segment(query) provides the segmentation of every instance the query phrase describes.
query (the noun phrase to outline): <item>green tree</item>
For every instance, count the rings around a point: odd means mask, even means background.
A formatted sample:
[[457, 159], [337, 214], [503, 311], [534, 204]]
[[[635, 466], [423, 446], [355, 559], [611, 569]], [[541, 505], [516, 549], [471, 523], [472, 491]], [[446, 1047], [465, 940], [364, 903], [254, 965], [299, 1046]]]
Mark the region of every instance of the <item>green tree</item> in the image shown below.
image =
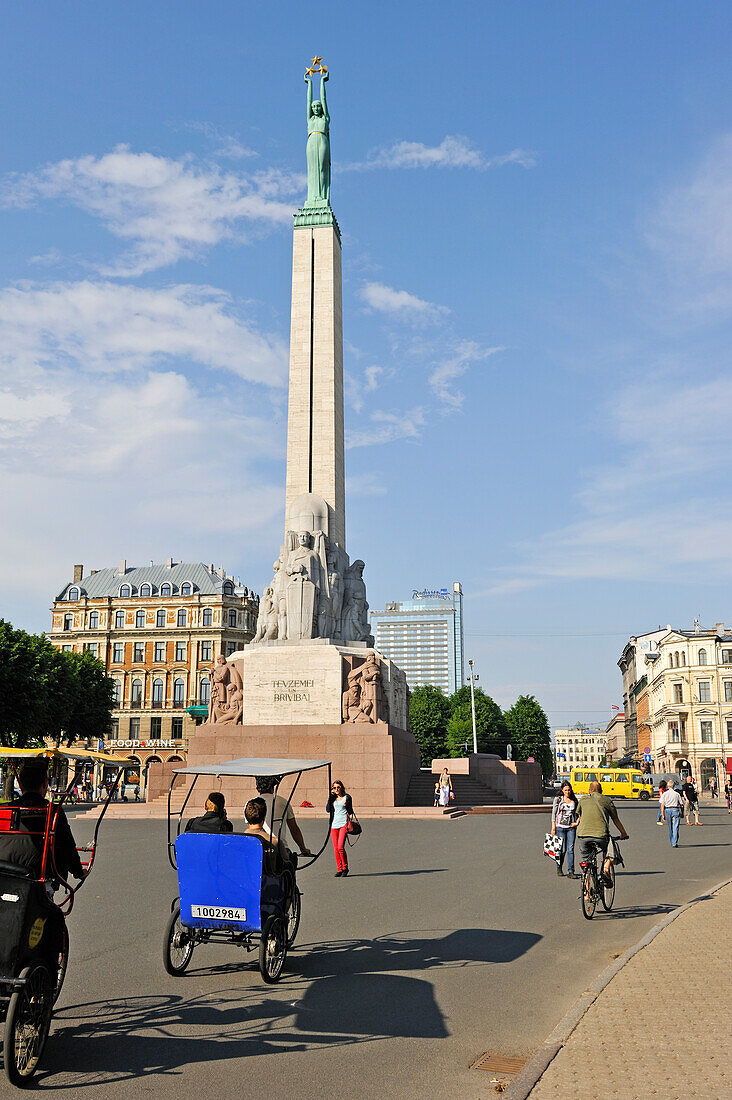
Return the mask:
[[513, 751], [513, 759], [525, 760], [532, 755], [541, 765], [543, 774], [547, 776], [554, 771], [549, 723], [542, 707], [532, 695], [521, 695], [505, 715]]
[[[491, 753], [504, 757], [509, 737], [503, 713], [494, 700], [481, 689], [475, 689], [476, 736], [479, 753]], [[468, 754], [473, 752], [472, 721], [470, 687], [463, 686], [449, 698], [450, 708], [450, 716], [447, 726], [447, 743], [449, 756], [458, 757], [465, 755], [465, 742], [468, 746]]]
[[443, 758], [446, 754], [447, 725], [450, 714], [450, 704], [448, 698], [434, 685], [422, 685], [413, 690], [410, 697], [410, 727], [419, 747], [422, 766], [429, 766], [433, 758]]
[[[35, 747], [50, 739], [57, 744], [106, 736], [110, 730], [113, 699], [113, 683], [105, 674], [102, 664], [88, 652], [77, 654], [61, 652], [45, 637], [13, 628], [10, 623], [0, 619], [0, 745], [22, 748]], [[6, 775], [6, 789], [13, 781]]]

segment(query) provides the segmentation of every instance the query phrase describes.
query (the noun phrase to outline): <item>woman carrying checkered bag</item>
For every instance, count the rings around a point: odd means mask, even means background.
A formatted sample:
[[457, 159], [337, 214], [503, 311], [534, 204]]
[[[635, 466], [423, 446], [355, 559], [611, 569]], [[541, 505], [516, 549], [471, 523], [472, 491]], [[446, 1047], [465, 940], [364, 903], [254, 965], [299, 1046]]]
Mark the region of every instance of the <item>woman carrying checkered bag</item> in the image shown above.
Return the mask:
[[574, 873], [574, 852], [576, 832], [579, 819], [577, 812], [577, 800], [570, 783], [567, 781], [562, 784], [561, 794], [555, 797], [552, 808], [552, 824], [551, 833], [560, 837], [562, 846], [557, 865], [557, 875], [563, 877], [564, 873], [562, 868], [565, 854], [567, 855], [567, 873], [566, 877], [574, 879], [580, 877]]

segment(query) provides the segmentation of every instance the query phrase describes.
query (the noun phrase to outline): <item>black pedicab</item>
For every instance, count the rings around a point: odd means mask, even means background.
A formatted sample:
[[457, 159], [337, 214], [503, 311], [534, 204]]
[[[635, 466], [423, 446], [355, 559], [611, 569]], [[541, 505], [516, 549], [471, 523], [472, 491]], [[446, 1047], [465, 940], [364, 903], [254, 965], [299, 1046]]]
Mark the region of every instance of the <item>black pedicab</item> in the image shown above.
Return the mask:
[[[0, 758], [9, 760], [15, 772], [18, 765], [30, 761], [76, 762], [69, 784], [59, 799], [48, 801], [39, 796], [37, 805], [0, 804], [0, 1018], [4, 1017], [3, 1055], [5, 1074], [13, 1085], [22, 1086], [28, 1083], [36, 1071], [48, 1037], [53, 1009], [65, 978], [69, 953], [69, 939], [65, 919], [73, 907], [75, 896], [91, 870], [96, 855], [98, 830], [109, 802], [108, 798], [98, 819], [91, 844], [78, 849], [84, 877], [73, 887], [56, 867], [55, 849], [56, 831], [62, 805], [77, 780], [77, 773], [85, 760], [117, 765], [119, 769], [110, 797], [114, 794], [125, 760], [99, 751], [80, 753], [62, 749], [1, 749]], [[63, 893], [59, 902], [53, 899], [58, 889]]]
[[[287, 813], [302, 773], [327, 767], [330, 791], [330, 761], [276, 759], [238, 759], [219, 764], [176, 769], [168, 793], [168, 852], [171, 865], [177, 872], [179, 896], [173, 902], [164, 935], [163, 960], [167, 973], [180, 976], [186, 969], [197, 944], [223, 942], [259, 951], [259, 970], [264, 981], [271, 984], [279, 980], [288, 949], [294, 942], [300, 921], [301, 894], [296, 882], [294, 863], [282, 862], [278, 849]], [[281, 798], [277, 818], [274, 813], [277, 800], [273, 797], [268, 824], [272, 839], [271, 844], [245, 832], [221, 833], [181, 832], [182, 819], [199, 775], [215, 777], [278, 777], [274, 794], [285, 776], [297, 776], [288, 799]], [[180, 810], [173, 814], [170, 801], [176, 774], [194, 776]], [[321, 849], [305, 863], [298, 864], [301, 870], [311, 865], [322, 853], [328, 841], [328, 831]], [[173, 815], [178, 818], [175, 839], [171, 828]]]

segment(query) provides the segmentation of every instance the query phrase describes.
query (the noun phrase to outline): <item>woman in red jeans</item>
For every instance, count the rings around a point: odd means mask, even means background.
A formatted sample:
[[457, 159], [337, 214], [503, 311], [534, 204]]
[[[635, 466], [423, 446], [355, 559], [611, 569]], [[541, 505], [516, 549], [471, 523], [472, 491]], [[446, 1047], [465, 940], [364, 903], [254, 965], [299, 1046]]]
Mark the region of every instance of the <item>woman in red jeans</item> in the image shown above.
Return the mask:
[[325, 810], [329, 813], [331, 834], [337, 868], [335, 876], [340, 878], [348, 876], [348, 862], [345, 849], [345, 844], [347, 832], [347, 824], [349, 817], [353, 812], [351, 796], [345, 790], [344, 784], [340, 780], [336, 780], [332, 783], [330, 796]]

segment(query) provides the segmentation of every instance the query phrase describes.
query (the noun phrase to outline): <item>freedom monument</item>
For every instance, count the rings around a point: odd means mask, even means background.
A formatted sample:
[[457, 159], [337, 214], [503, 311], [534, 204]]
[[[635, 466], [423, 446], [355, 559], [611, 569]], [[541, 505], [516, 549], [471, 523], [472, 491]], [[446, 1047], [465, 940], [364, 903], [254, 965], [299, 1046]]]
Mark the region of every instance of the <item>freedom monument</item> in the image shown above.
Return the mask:
[[[408, 728], [408, 691], [404, 672], [375, 650], [369, 626], [363, 560], [351, 561], [346, 546], [341, 258], [340, 230], [331, 206], [330, 118], [326, 97], [327, 67], [315, 56], [307, 70], [307, 200], [294, 216], [285, 521], [284, 540], [274, 563], [272, 580], [262, 595], [255, 639], [227, 659], [220, 655], [211, 674], [211, 699], [208, 718], [189, 741], [189, 764], [208, 764], [237, 757], [288, 757], [332, 759], [334, 776], [341, 774], [357, 805], [373, 807], [400, 805], [412, 774], [420, 767], [419, 750]], [[313, 77], [320, 74], [320, 99], [313, 101]], [[309, 797], [305, 775], [297, 793]]]

